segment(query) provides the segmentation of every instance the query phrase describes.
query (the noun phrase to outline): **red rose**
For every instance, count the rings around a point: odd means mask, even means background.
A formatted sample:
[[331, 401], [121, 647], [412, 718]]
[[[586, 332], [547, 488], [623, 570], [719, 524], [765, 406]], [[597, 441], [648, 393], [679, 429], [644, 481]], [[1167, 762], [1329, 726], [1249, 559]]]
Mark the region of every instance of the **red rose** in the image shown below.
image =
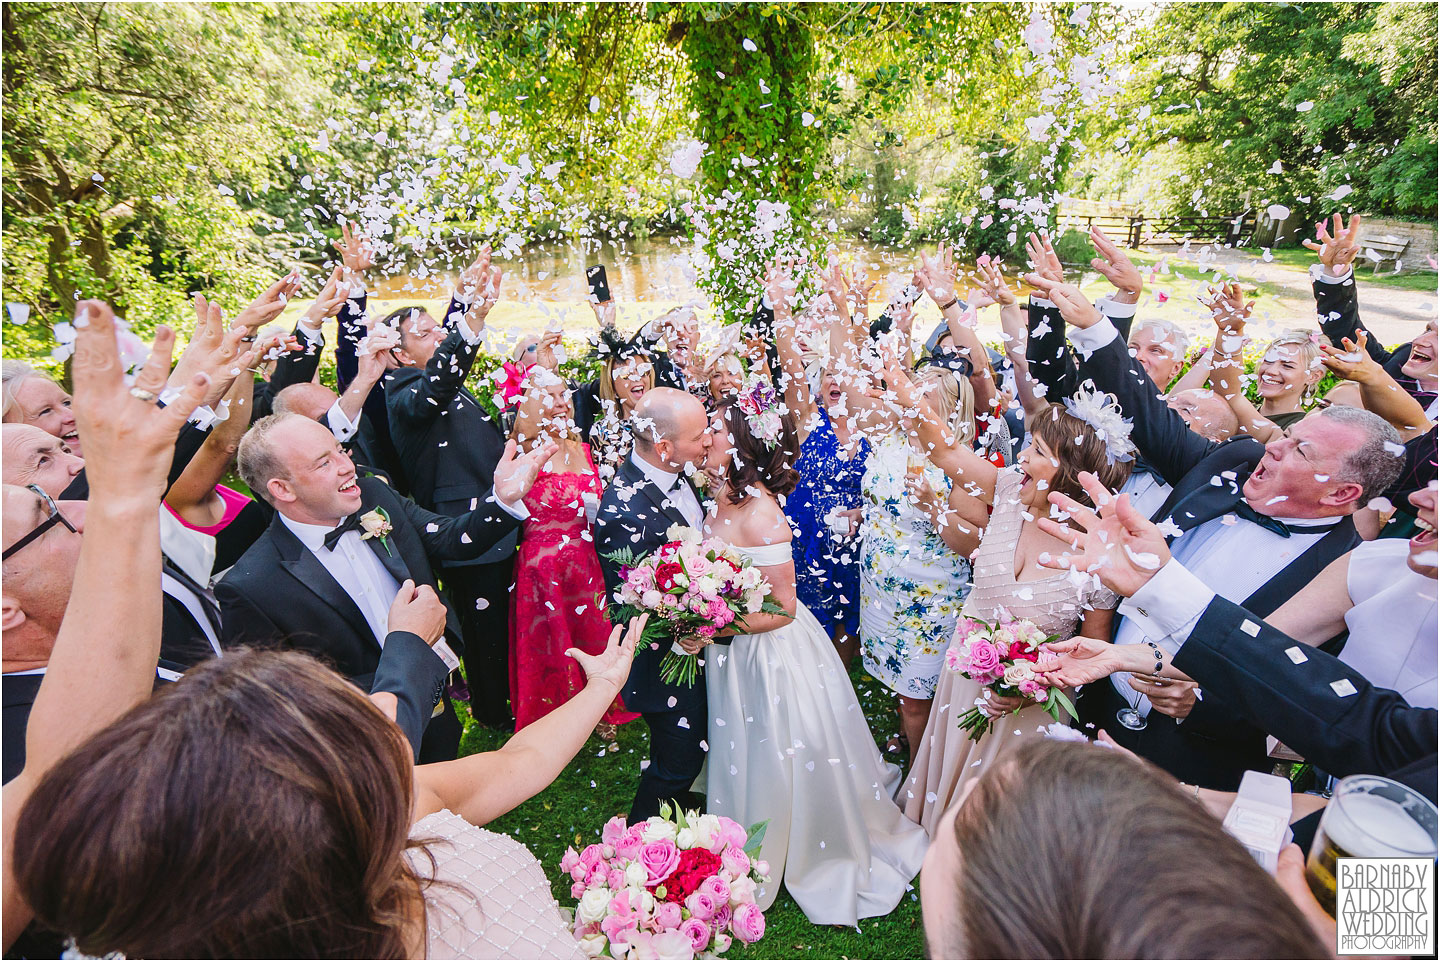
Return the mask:
[[704, 849], [697, 848], [684, 851], [680, 854], [679, 866], [661, 883], [666, 887], [665, 901], [677, 903], [682, 903], [708, 878], [718, 873], [722, 865], [722, 858]]
[[666, 561], [657, 566], [655, 574], [656, 585], [661, 591], [670, 592], [675, 586], [675, 579], [677, 575], [683, 574], [683, 566], [677, 562]]
[[1010, 645], [1007, 655], [1007, 660], [1014, 661], [1023, 660], [1034, 662], [1038, 659], [1038, 651], [1031, 651], [1024, 642], [1016, 641]]

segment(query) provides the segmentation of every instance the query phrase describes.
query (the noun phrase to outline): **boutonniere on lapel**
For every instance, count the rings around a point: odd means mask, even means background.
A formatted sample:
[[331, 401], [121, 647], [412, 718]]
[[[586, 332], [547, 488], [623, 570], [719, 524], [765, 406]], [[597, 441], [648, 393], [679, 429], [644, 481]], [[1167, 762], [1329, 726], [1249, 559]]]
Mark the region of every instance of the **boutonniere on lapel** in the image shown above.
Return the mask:
[[376, 508], [361, 516], [360, 523], [363, 530], [362, 540], [368, 540], [372, 538], [378, 538], [391, 557], [394, 553], [388, 538], [393, 531], [393, 526], [386, 511], [382, 508]]

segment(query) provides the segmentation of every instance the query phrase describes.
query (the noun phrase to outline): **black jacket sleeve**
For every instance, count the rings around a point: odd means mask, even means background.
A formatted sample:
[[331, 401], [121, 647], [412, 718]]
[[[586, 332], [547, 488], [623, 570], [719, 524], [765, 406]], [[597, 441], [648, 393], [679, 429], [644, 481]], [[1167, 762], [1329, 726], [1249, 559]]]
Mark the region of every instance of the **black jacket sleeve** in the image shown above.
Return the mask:
[[335, 351], [338, 389], [342, 394], [358, 374], [358, 345], [368, 332], [364, 321], [367, 311], [368, 293], [362, 293], [343, 302], [337, 317], [338, 336]]
[[[1174, 658], [1174, 665], [1209, 690], [1224, 692], [1225, 701], [1248, 720], [1329, 773], [1339, 776], [1359, 773], [1388, 774], [1435, 755], [1437, 750], [1437, 711], [1412, 707], [1395, 691], [1375, 688], [1359, 673], [1334, 656], [1298, 643], [1236, 604], [1216, 596]], [[1297, 650], [1302, 659], [1298, 665], [1286, 651]]]
[[[405, 421], [415, 424], [428, 423], [445, 411], [463, 389], [478, 352], [479, 343], [469, 343], [456, 323], [438, 347], [419, 377], [409, 379], [401, 390], [386, 390], [386, 397], [390, 412]], [[452, 300], [447, 317], [465, 308]]]
[[1079, 382], [1076, 360], [1066, 340], [1065, 324], [1058, 308], [1039, 306], [1031, 299], [1026, 303], [1028, 336], [1026, 346], [1026, 357], [1031, 377], [1045, 388], [1044, 400], [1058, 404], [1061, 399], [1073, 394]]
[[214, 584], [214, 592], [221, 611], [221, 629], [219, 641], [223, 649], [246, 646], [260, 647], [272, 645], [284, 639], [287, 634], [266, 614], [265, 609], [225, 578]]
[[463, 561], [477, 559], [523, 523], [499, 507], [495, 501], [492, 489], [485, 492], [474, 509], [460, 516], [449, 516], [430, 512], [404, 497], [396, 499], [419, 535], [427, 555], [432, 562]]
[[370, 689], [370, 693], [389, 692], [397, 697], [396, 725], [405, 733], [417, 762], [423, 736], [435, 706], [440, 702], [449, 670], [430, 645], [417, 635], [403, 631], [388, 632]]

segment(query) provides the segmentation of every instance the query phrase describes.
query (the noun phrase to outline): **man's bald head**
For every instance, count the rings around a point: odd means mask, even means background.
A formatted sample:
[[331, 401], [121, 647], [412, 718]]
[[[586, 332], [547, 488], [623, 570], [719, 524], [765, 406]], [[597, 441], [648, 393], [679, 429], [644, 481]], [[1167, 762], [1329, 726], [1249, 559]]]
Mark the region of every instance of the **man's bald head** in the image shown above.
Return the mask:
[[291, 385], [280, 391], [273, 400], [273, 414], [296, 414], [314, 421], [321, 421], [337, 399], [336, 393], [325, 385], [312, 382], [304, 382]]
[[1226, 401], [1210, 389], [1195, 388], [1176, 393], [1167, 399], [1167, 405], [1183, 417], [1192, 431], [1210, 440], [1219, 442], [1227, 440], [1235, 435], [1240, 428], [1237, 417]]
[[701, 464], [709, 444], [708, 418], [700, 401], [689, 393], [672, 388], [660, 387], [647, 391], [636, 404], [631, 419], [636, 453], [652, 464], [676, 471], [686, 464]]

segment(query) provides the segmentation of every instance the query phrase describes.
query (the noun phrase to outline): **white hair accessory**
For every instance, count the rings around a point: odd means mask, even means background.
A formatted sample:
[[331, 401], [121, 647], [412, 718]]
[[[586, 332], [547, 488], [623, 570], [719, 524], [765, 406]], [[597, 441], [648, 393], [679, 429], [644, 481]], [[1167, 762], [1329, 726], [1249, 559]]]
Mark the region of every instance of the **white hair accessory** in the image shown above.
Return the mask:
[[1087, 381], [1070, 397], [1066, 397], [1063, 402], [1069, 414], [1085, 422], [1105, 444], [1107, 461], [1112, 464], [1118, 461], [1129, 461], [1134, 459], [1135, 447], [1129, 438], [1134, 425], [1122, 415], [1117, 399], [1113, 395], [1095, 390], [1092, 382]]

